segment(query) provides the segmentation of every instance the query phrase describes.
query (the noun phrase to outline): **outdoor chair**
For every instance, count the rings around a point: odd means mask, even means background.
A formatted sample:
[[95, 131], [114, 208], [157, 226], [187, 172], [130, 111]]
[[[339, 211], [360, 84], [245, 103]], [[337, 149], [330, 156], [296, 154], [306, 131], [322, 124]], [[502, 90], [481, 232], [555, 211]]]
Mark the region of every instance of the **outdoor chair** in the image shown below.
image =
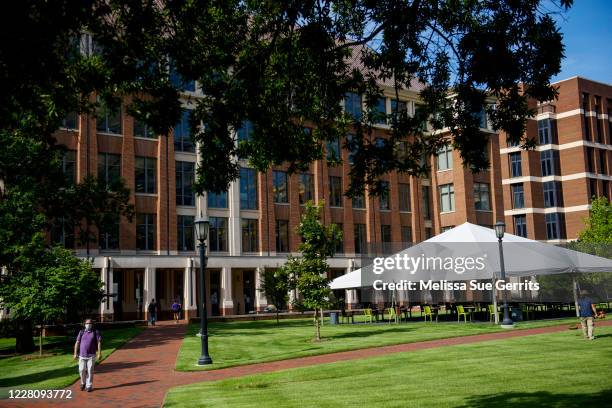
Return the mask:
[[[428, 315], [429, 317], [431, 322], [433, 322], [433, 318], [434, 314], [430, 306], [424, 306], [424, 313], [425, 323], [427, 320]], [[435, 312], [436, 322], [438, 322], [438, 314], [436, 313]]]
[[467, 317], [469, 314], [470, 320], [470, 321], [472, 320], [471, 316], [471, 312], [466, 312], [463, 306], [462, 305], [458, 305], [457, 308], [458, 322], [460, 321], [460, 317], [463, 316], [464, 318], [464, 322], [467, 322]]
[[364, 319], [364, 323], [373, 323], [373, 317], [372, 310], [371, 308], [368, 308], [364, 309], [364, 315], [363, 313]]
[[396, 323], [398, 323], [398, 319], [399, 317], [397, 313], [396, 312], [395, 308], [387, 308], [386, 311], [388, 315], [389, 313], [389, 322], [390, 324], [393, 320]]
[[489, 304], [488, 306], [489, 316], [489, 320], [492, 322], [496, 321], [495, 320], [495, 316], [499, 314], [499, 313], [495, 308], [493, 304]]

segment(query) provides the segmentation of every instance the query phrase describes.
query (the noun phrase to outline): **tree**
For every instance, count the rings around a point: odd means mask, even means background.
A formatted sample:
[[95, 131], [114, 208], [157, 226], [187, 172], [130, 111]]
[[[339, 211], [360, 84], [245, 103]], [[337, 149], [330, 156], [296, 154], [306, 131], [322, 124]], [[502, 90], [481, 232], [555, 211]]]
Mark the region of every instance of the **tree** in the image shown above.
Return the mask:
[[283, 270], [290, 275], [295, 276], [297, 288], [302, 298], [303, 306], [314, 311], [315, 341], [319, 342], [321, 338], [320, 329], [321, 323], [320, 312], [329, 305], [332, 294], [327, 276], [328, 269], [327, 258], [333, 256], [335, 249], [342, 238], [342, 234], [334, 223], [326, 227], [321, 221], [320, 213], [324, 205], [322, 200], [316, 205], [309, 201], [306, 206], [299, 225], [295, 231], [303, 238], [298, 250], [303, 254], [299, 257], [289, 256]]
[[275, 270], [271, 269], [266, 269], [263, 274], [261, 281], [261, 290], [269, 302], [275, 306], [276, 310], [276, 316], [277, 324], [279, 324], [279, 313], [280, 309], [284, 308], [289, 299], [289, 291], [295, 288], [295, 284], [294, 279], [287, 268], [283, 265]]

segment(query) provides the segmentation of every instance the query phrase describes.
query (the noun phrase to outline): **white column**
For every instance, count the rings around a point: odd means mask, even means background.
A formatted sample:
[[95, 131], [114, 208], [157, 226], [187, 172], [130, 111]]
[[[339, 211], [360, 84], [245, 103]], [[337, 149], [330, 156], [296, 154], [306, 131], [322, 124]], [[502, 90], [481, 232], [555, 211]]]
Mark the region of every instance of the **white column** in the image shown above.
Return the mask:
[[[156, 282], [156, 269], [153, 267], [146, 267], [144, 275], [144, 291], [143, 308], [146, 312], [149, 304], [155, 297], [156, 290], [155, 286]], [[159, 301], [157, 298], [156, 300], [158, 303], [158, 316], [159, 314]]]
[[228, 192], [229, 218], [229, 239], [228, 237], [230, 255], [240, 255], [242, 250], [241, 247], [241, 230], [240, 207], [240, 199], [239, 182], [235, 181], [230, 184]]
[[221, 306], [223, 315], [234, 314], [234, 304], [232, 294], [232, 271], [231, 267], [223, 267], [221, 273], [221, 279], [222, 301]]
[[196, 315], [197, 306], [196, 299], [196, 280], [194, 262], [193, 258], [187, 258], [187, 265], [184, 271], [184, 302], [183, 309], [187, 318], [192, 317]]
[[263, 276], [265, 272], [265, 268], [261, 267], [257, 267], [255, 271], [255, 286], [256, 290], [255, 297], [255, 308], [256, 312], [262, 312], [268, 304], [267, 299], [264, 293], [261, 289], [262, 285]]
[[109, 257], [104, 257], [104, 266], [101, 270], [101, 279], [103, 283], [104, 293], [106, 295], [101, 304], [101, 309], [100, 313], [103, 320], [105, 320], [111, 316], [114, 312], [114, 306], [112, 297], [108, 297], [108, 295], [113, 293], [113, 278], [112, 259]]

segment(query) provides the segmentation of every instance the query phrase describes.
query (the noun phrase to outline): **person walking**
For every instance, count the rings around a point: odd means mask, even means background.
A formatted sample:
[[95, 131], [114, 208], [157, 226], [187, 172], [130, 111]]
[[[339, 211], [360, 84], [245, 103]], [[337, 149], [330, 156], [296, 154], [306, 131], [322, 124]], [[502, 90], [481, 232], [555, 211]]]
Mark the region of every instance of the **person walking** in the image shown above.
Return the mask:
[[588, 297], [588, 292], [585, 290], [581, 290], [580, 294], [581, 296], [578, 302], [579, 309], [579, 313], [583, 334], [586, 339], [592, 340], [595, 338], [593, 334], [594, 330], [594, 318], [597, 314], [596, 306], [590, 297]]
[[157, 304], [155, 300], [156, 299], [152, 299], [148, 306], [147, 310], [148, 312], [148, 317], [149, 323], [150, 325], [155, 326], [155, 325], [157, 318]]
[[175, 300], [171, 307], [173, 312], [175, 323], [177, 324], [179, 323], [181, 308], [182, 308], [180, 302], [179, 304], [178, 300]]
[[80, 378], [80, 391], [87, 389], [88, 393], [93, 391], [93, 382], [95, 361], [101, 359], [101, 342], [102, 338], [100, 332], [93, 327], [93, 323], [91, 319], [85, 320], [85, 328], [79, 331], [74, 347], [73, 360], [79, 359], [78, 365]]

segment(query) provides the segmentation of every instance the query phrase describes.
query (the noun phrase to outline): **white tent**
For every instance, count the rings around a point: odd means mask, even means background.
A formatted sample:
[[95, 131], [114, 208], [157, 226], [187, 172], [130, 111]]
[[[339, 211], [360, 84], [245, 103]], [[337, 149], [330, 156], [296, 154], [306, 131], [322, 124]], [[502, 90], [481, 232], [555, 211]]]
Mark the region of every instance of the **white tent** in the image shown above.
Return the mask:
[[[386, 268], [381, 274], [374, 274], [374, 265], [369, 265], [333, 280], [330, 285], [332, 289], [347, 289], [371, 286], [375, 279], [380, 279], [386, 282], [398, 282], [402, 280], [418, 281], [423, 280], [445, 280], [450, 281], [499, 278], [501, 269], [498, 248], [498, 241], [494, 230], [469, 223], [465, 223], [428, 240], [387, 257], [392, 259], [441, 257], [450, 258], [484, 257], [485, 268], [468, 270], [458, 273], [456, 267], [452, 270], [431, 266], [409, 269], [403, 268]], [[612, 260], [583, 253], [536, 241], [506, 233], [503, 238], [504, 263], [507, 276], [526, 276], [567, 273], [612, 272]]]

